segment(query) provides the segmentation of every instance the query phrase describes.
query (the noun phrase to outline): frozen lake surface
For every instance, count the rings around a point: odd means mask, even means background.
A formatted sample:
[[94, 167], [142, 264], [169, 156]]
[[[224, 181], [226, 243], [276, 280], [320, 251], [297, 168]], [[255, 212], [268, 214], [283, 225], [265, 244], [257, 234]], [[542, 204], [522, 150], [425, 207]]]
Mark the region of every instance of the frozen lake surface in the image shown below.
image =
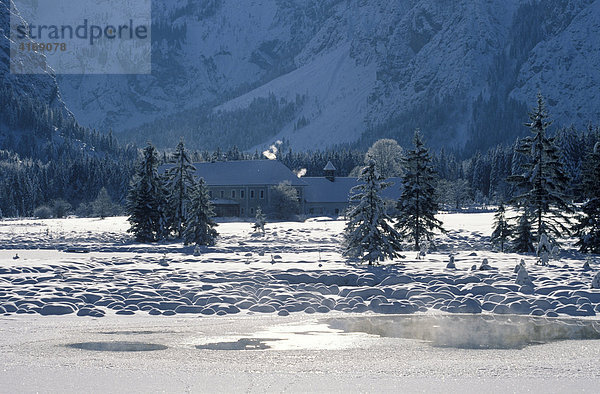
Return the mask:
[[[218, 245], [198, 251], [175, 242], [139, 244], [130, 241], [125, 218], [0, 221], [0, 364], [1, 392], [283, 392], [341, 391], [400, 392], [554, 392], [595, 391], [600, 385], [600, 347], [599, 334], [600, 290], [590, 288], [599, 264], [592, 259], [586, 266], [568, 238], [560, 255], [546, 267], [536, 265], [535, 256], [493, 252], [489, 243], [492, 213], [439, 215], [449, 232], [438, 239], [438, 249], [419, 260], [413, 251], [404, 258], [373, 268], [349, 262], [340, 255], [340, 236], [345, 222], [319, 218], [300, 223], [268, 223], [265, 236], [253, 232], [250, 223], [220, 223]], [[519, 284], [516, 266], [523, 260], [531, 282]], [[454, 255], [455, 268], [448, 267], [450, 252]], [[481, 270], [484, 258], [490, 265]]]
[[[595, 391], [600, 383], [600, 340], [562, 340], [521, 347], [478, 349], [440, 345], [428, 340], [412, 339], [394, 330], [419, 323], [425, 332], [444, 321], [445, 316], [364, 316], [339, 313], [339, 316], [318, 317], [303, 315], [283, 317], [268, 315], [193, 318], [140, 316], [108, 317], [93, 320], [70, 317], [19, 316], [0, 320], [2, 358], [0, 364], [3, 392], [164, 392], [283, 392], [340, 391], [403, 392], [556, 392]], [[576, 327], [585, 332], [591, 322], [567, 322], [550, 323]], [[84, 343], [100, 346], [71, 346]], [[508, 324], [506, 315], [499, 326]], [[527, 324], [521, 318], [517, 325]], [[229, 344], [220, 348], [214, 344]]]

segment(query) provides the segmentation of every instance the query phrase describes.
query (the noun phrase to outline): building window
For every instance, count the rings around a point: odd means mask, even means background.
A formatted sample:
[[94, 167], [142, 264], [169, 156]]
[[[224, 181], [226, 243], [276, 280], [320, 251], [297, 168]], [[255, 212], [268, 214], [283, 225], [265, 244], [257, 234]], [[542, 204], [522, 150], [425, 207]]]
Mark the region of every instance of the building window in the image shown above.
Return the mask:
[[255, 192], [254, 190], [250, 190], [250, 198], [253, 199], [255, 198]]
[[224, 193], [225, 193], [222, 189], [220, 192], [220, 197], [223, 198], [224, 198]]
[[250, 214], [253, 215], [254, 215], [255, 211], [254, 213], [254, 208], [250, 208]]
[[233, 190], [231, 192], [231, 198], [235, 199], [236, 197], [236, 192], [237, 191]]
[[244, 190], [240, 190], [240, 198], [243, 199], [245, 198], [245, 192]]
[[245, 212], [244, 208], [242, 208], [241, 207], [240, 212], [242, 216], [246, 213]]
[[259, 194], [260, 198], [260, 199], [264, 199], [264, 190], [260, 190]]
[[335, 215], [339, 215], [339, 209], [336, 208], [335, 211]]

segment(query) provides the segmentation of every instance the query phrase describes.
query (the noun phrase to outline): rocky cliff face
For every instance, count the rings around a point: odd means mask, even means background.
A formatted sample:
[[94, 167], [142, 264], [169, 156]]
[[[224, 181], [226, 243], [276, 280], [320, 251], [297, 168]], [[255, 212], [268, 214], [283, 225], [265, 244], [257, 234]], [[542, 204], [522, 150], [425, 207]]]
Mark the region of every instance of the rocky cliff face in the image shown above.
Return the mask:
[[[286, 137], [296, 149], [313, 149], [341, 143], [370, 143], [373, 139], [388, 136], [408, 144], [413, 128], [420, 127], [434, 146], [453, 145], [480, 148], [510, 140], [527, 131], [521, 126], [538, 90], [546, 96], [555, 125], [598, 123], [600, 108], [597, 91], [600, 84], [600, 0], [547, 0], [531, 4], [530, 0], [469, 0], [447, 1], [415, 0], [392, 2], [385, 0], [267, 0], [261, 1], [213, 0], [156, 1], [153, 5], [153, 73], [148, 76], [59, 76], [58, 81], [65, 101], [81, 123], [105, 130], [112, 127], [124, 139], [131, 138], [141, 142], [166, 133], [176, 138], [182, 132], [190, 144], [202, 148], [214, 148], [217, 143], [204, 141], [201, 124], [207, 116], [195, 118], [197, 110], [211, 108], [216, 117], [227, 115], [227, 129], [237, 115], [241, 124], [258, 100], [273, 96], [285, 103], [297, 102], [292, 118], [279, 116], [272, 105], [261, 117], [283, 119], [267, 136], [251, 142], [228, 137], [221, 146], [236, 144], [248, 149]], [[172, 127], [156, 127], [158, 118]]]
[[[43, 74], [24, 75], [12, 74], [10, 70], [10, 25], [11, 11], [10, 0], [0, 0], [0, 89], [9, 91], [17, 95], [22, 95], [27, 97], [34, 101], [46, 104], [52, 107], [57, 107], [64, 108], [64, 104], [61, 98], [57, 82], [54, 76], [49, 73]], [[30, 60], [33, 62], [45, 62], [44, 55], [32, 54]], [[18, 14], [12, 16], [19, 18]], [[4, 109], [0, 107], [0, 112]]]

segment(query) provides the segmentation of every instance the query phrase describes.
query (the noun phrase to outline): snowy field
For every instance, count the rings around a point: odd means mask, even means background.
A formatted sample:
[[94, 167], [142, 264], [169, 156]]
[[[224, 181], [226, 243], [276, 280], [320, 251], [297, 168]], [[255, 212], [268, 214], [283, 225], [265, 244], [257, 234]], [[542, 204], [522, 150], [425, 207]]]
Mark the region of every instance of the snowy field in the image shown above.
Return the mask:
[[[415, 252], [406, 252], [406, 257], [374, 268], [349, 263], [340, 255], [339, 241], [345, 222], [325, 219], [267, 224], [266, 236], [252, 232], [250, 223], [221, 223], [218, 228], [221, 236], [216, 246], [199, 250], [176, 243], [134, 244], [127, 233], [126, 218], [0, 221], [0, 318], [3, 392], [129, 391], [133, 392], [232, 391], [432, 391], [532, 391], [555, 392], [593, 390], [600, 382], [600, 321], [600, 291], [589, 288], [598, 267], [594, 260], [586, 271], [583, 259], [566, 240], [561, 256], [548, 267], [536, 266], [534, 257], [492, 252], [489, 243], [493, 213], [439, 215], [449, 233], [439, 238], [437, 250], [418, 260]], [[523, 258], [533, 285], [517, 286], [514, 267]], [[451, 252], [455, 257], [456, 269], [446, 268]], [[478, 270], [484, 258], [488, 259], [491, 270]]]

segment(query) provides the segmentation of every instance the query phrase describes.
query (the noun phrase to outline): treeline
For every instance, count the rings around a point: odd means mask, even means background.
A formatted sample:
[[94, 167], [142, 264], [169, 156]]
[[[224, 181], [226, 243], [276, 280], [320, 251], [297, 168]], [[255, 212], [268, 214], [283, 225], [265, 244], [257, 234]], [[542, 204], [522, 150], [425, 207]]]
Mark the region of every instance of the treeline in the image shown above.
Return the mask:
[[101, 189], [105, 187], [113, 200], [118, 203], [123, 202], [133, 170], [133, 161], [128, 160], [122, 161], [106, 158], [91, 157], [80, 153], [72, 156], [66, 155], [47, 163], [31, 159], [21, 159], [18, 155], [4, 151], [0, 151], [0, 217], [13, 217], [32, 216], [36, 208], [47, 205], [52, 207], [58, 199], [66, 201], [72, 209], [70, 213], [74, 213], [75, 209], [82, 204], [88, 203], [96, 199]]
[[137, 144], [144, 144], [150, 140], [155, 146], [163, 148], [172, 147], [173, 137], [183, 137], [187, 143], [190, 149], [204, 149], [215, 150], [219, 147], [236, 145], [243, 150], [247, 150], [261, 141], [265, 141], [274, 136], [287, 124], [296, 119], [298, 112], [306, 100], [306, 96], [298, 96], [292, 101], [277, 98], [272, 94], [267, 97], [255, 98], [247, 108], [230, 111], [215, 111], [211, 108], [198, 108], [185, 110], [177, 114], [154, 121], [127, 132], [128, 138], [132, 138]]
[[[380, 191], [389, 185], [384, 180], [390, 175], [382, 176], [376, 169], [378, 164], [371, 158], [359, 173], [363, 184], [353, 188], [344, 239], [344, 255], [367, 261], [371, 264], [385, 259], [398, 257], [407, 238], [414, 242], [414, 249], [425, 253], [434, 231], [444, 232], [440, 221], [433, 216], [440, 210], [434, 196], [444, 195], [440, 186], [447, 182], [449, 189], [464, 190], [468, 185], [500, 202], [495, 217], [491, 241], [501, 252], [536, 253], [539, 264], [548, 265], [551, 257], [557, 257], [561, 240], [573, 236], [578, 238], [577, 245], [582, 253], [600, 253], [600, 143], [598, 130], [590, 129], [584, 133], [577, 133], [572, 129], [562, 130], [557, 136], [551, 136], [546, 132], [551, 124], [543, 97], [538, 93], [537, 106], [529, 113], [529, 135], [517, 141], [513, 150], [496, 149], [491, 152], [487, 160], [480, 154], [461, 165], [441, 154], [438, 160], [439, 174], [447, 178], [438, 180], [437, 191], [435, 184], [436, 173], [428, 151], [417, 130], [414, 140], [414, 148], [402, 156], [402, 193], [392, 217], [388, 217]], [[505, 204], [510, 205], [515, 214], [507, 218]], [[389, 160], [386, 156], [371, 155], [381, 161]], [[388, 148], [397, 142], [387, 139]], [[379, 146], [389, 153], [393, 150]], [[480, 269], [491, 269], [483, 264]], [[582, 204], [574, 203], [578, 198]]]
[[[517, 189], [505, 180], [510, 176], [519, 174], [526, 159], [524, 155], [516, 151], [522, 140], [518, 138], [512, 146], [499, 145], [483, 153], [477, 151], [471, 158], [460, 161], [457, 153], [449, 153], [442, 149], [438, 154], [434, 155], [434, 166], [438, 174], [440, 181], [438, 188], [441, 200], [449, 209], [463, 207], [467, 205], [478, 205], [497, 204], [503, 201], [507, 201], [514, 197]], [[571, 199], [576, 202], [581, 202], [585, 196], [582, 187], [582, 175], [587, 155], [592, 151], [594, 146], [600, 139], [600, 127], [590, 127], [585, 130], [578, 130], [572, 127], [559, 130], [554, 136], [554, 142], [559, 152], [561, 161], [569, 178], [568, 187]]]
[[53, 206], [58, 201], [64, 201], [74, 209], [81, 204], [95, 200], [103, 186], [117, 203], [123, 201], [133, 169], [133, 163], [137, 156], [137, 147], [130, 145], [124, 147], [119, 144], [111, 133], [103, 134], [80, 126], [70, 114], [35, 101], [26, 96], [17, 96], [11, 89], [3, 88], [0, 92], [2, 107], [0, 111], [0, 216], [8, 217], [31, 216], [36, 208], [46, 205]]

